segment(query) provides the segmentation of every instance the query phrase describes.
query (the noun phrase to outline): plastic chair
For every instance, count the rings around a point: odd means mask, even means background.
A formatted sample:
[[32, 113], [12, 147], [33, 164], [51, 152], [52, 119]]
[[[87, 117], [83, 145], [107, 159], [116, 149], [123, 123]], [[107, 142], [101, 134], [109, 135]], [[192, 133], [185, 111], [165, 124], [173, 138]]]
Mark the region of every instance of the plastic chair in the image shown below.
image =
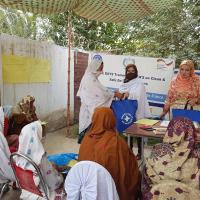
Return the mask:
[[[43, 178], [40, 170], [33, 160], [26, 156], [22, 154], [18, 153], [12, 153], [10, 157], [10, 162], [16, 178], [18, 186], [22, 189], [26, 190], [39, 196], [44, 197], [48, 200], [49, 200], [48, 189]], [[17, 156], [22, 158], [29, 162], [29, 164], [33, 166], [35, 170], [35, 172], [34, 172], [30, 170], [22, 169], [22, 168], [17, 166], [15, 163], [14, 157], [18, 157]], [[43, 190], [43, 194], [41, 191], [37, 185], [36, 187], [33, 177], [34, 175], [39, 177], [40, 181], [41, 185], [40, 183], [41, 189]]]
[[6, 181], [8, 182], [2, 184], [0, 195], [0, 198], [1, 200], [4, 193], [7, 189], [8, 186], [9, 188], [9, 185], [10, 181]]

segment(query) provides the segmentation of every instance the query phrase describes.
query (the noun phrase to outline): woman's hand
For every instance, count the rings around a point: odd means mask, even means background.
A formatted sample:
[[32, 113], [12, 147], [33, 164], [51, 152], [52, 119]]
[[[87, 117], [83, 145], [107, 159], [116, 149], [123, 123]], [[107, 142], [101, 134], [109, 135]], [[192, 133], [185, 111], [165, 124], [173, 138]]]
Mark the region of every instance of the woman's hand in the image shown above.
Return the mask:
[[163, 119], [165, 117], [166, 113], [166, 112], [163, 111], [159, 117], [161, 119]]
[[198, 105], [198, 98], [194, 98], [188, 101], [188, 103], [192, 106], [196, 105], [197, 103]]
[[123, 94], [119, 93], [121, 92], [115, 91], [114, 96], [115, 97], [119, 98], [117, 99], [122, 99], [123, 98]]
[[124, 93], [123, 99], [127, 99], [129, 96], [129, 92], [125, 92], [127, 93]]

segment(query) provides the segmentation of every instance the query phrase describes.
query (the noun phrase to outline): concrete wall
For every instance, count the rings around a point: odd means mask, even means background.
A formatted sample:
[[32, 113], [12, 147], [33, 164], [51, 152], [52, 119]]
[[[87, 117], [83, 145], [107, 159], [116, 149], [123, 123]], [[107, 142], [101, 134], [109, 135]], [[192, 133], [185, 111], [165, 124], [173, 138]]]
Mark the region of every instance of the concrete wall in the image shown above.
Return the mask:
[[[4, 34], [0, 36], [0, 72], [2, 68], [1, 61], [1, 55], [3, 54], [25, 56], [47, 59], [51, 62], [51, 79], [49, 83], [36, 83], [14, 84], [6, 84], [1, 81], [1, 105], [13, 105], [17, 102], [24, 96], [28, 94], [35, 96], [36, 100], [35, 104], [36, 106], [38, 116], [41, 117], [54, 111], [60, 109], [65, 109], [67, 106], [67, 85], [68, 53], [67, 49], [59, 46], [43, 42], [34, 41], [12, 36], [6, 35]], [[71, 111], [73, 116], [74, 102], [74, 65], [74, 56], [72, 52], [71, 57], [71, 75], [70, 79], [71, 87], [70, 86], [71, 93], [71, 97], [70, 101], [71, 105]]]
[[80, 107], [80, 99], [76, 96], [80, 83], [81, 80], [86, 68], [87, 68], [88, 64], [88, 58], [89, 54], [88, 53], [80, 52], [75, 51], [74, 54], [74, 119], [76, 123], [78, 120], [79, 113]]

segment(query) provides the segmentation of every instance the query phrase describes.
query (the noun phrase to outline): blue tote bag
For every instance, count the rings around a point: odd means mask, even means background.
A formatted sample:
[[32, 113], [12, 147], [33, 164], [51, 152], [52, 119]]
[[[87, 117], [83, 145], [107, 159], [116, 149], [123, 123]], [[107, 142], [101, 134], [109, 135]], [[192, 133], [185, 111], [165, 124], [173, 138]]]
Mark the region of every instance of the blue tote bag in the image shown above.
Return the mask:
[[130, 100], [126, 99], [128, 100], [114, 100], [111, 105], [111, 107], [113, 111], [116, 118], [116, 127], [119, 133], [121, 133], [122, 132], [136, 121], [136, 113], [138, 105], [137, 100]]
[[192, 121], [200, 122], [200, 111], [196, 110], [193, 110], [193, 108], [191, 105], [191, 110], [187, 110], [188, 102], [187, 102], [184, 109], [173, 109], [172, 107], [172, 114], [173, 118], [177, 117], [179, 116], [188, 118]]

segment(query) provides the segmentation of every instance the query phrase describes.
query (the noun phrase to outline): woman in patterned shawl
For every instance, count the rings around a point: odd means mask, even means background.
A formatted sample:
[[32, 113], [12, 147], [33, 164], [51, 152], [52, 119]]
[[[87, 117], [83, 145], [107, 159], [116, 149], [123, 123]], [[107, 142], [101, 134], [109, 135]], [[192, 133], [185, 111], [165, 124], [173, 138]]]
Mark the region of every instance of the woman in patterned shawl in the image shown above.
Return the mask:
[[34, 121], [38, 120], [37, 116], [35, 111], [36, 109], [34, 105], [35, 98], [33, 96], [29, 95], [23, 97], [23, 99], [17, 103], [17, 105], [12, 107], [12, 115], [10, 119], [9, 120], [9, 124], [8, 133], [11, 134], [15, 134], [19, 135], [23, 127], [28, 124]]
[[193, 123], [189, 119], [181, 117], [177, 117], [170, 122], [165, 136], [162, 144], [155, 145], [152, 151], [152, 153], [149, 159], [147, 159], [144, 176], [143, 191], [143, 199], [146, 200], [152, 199], [155, 200], [159, 200], [163, 199], [168, 200], [187, 200], [200, 199], [200, 149], [195, 142], [196, 137], [197, 137]]
[[196, 75], [195, 76], [194, 67], [194, 63], [190, 60], [185, 60], [183, 61], [182, 61], [179, 68], [179, 72], [175, 78], [171, 81], [167, 97], [163, 111], [161, 115], [161, 118], [165, 116], [165, 114], [169, 111], [170, 107], [177, 103], [179, 104], [182, 103], [186, 104], [187, 100], [191, 106], [200, 105], [200, 77]]
[[18, 138], [20, 134], [23, 127], [28, 124], [38, 119], [36, 114], [35, 111], [36, 109], [34, 105], [35, 98], [33, 96], [27, 95], [15, 106], [11, 106], [7, 105], [3, 106], [0, 107], [0, 130], [4, 135], [5, 136], [9, 146], [11, 152], [15, 152], [18, 148]]

